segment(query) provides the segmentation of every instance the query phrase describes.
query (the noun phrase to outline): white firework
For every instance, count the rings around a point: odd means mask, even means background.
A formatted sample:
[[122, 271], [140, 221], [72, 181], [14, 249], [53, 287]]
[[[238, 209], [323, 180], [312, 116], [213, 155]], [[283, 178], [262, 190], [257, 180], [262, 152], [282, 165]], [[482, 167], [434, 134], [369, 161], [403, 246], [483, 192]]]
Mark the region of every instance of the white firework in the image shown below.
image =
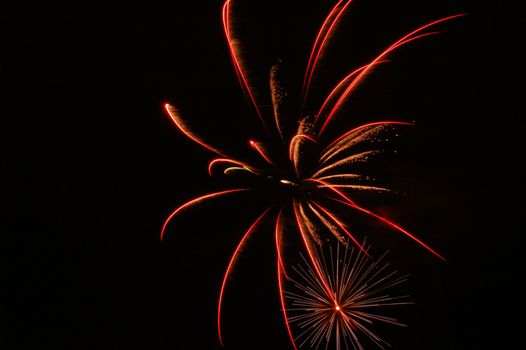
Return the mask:
[[300, 348], [325, 349], [364, 349], [363, 339], [367, 338], [382, 349], [390, 345], [372, 330], [376, 323], [384, 323], [402, 327], [406, 325], [384, 314], [385, 310], [390, 307], [411, 304], [407, 295], [393, 296], [387, 293], [394, 287], [399, 285], [407, 280], [408, 275], [401, 275], [396, 271], [388, 271], [389, 264], [383, 261], [387, 253], [383, 254], [378, 260], [374, 261], [361, 250], [346, 246], [342, 255], [338, 244], [335, 253], [333, 248], [329, 246], [329, 257], [319, 249], [318, 260], [323, 281], [307, 259], [303, 258], [303, 264], [294, 267], [296, 276], [287, 279], [291, 283], [285, 292], [287, 303], [288, 322], [294, 335], [295, 342]]

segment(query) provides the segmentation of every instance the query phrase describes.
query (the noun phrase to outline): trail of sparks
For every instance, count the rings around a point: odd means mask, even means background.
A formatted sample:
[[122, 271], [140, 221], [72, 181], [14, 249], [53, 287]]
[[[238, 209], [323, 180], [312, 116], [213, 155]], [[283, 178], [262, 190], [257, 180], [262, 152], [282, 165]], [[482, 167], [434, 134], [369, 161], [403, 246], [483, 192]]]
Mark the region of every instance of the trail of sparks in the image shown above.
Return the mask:
[[[358, 75], [348, 87], [338, 100], [334, 107], [326, 118], [318, 134], [319, 137], [323, 132], [333, 117], [336, 112], [341, 106], [343, 102], [354, 88], [369, 71], [371, 67], [372, 67], [388, 54], [394, 50], [402, 45], [411, 41], [412, 40], [412, 36], [430, 27], [443, 22], [449, 20], [463, 16], [465, 14], [456, 14], [458, 15], [449, 16], [432, 22], [420, 27], [415, 30], [404, 36], [400, 39], [390, 46], [368, 64], [366, 68], [361, 71]], [[431, 34], [422, 34], [425, 36]]]
[[335, 216], [333, 213], [331, 213], [328, 209], [323, 207], [316, 202], [312, 201], [313, 204], [326, 215], [354, 242], [359, 248], [365, 254], [370, 257], [368, 253], [364, 248], [352, 234], [345, 228], [344, 224], [339, 221]]
[[[387, 188], [380, 187], [374, 186], [357, 185], [347, 184], [331, 184], [332, 188], [345, 188], [354, 190], [373, 191], [382, 191], [391, 192], [391, 190]], [[322, 185], [317, 188], [322, 188], [327, 186]]]
[[297, 346], [296, 344], [290, 327], [285, 300], [284, 289], [283, 290], [282, 270], [280, 264], [280, 260], [278, 256], [277, 266], [278, 286], [278, 288], [282, 312], [284, 317], [284, 320], [289, 338], [293, 346], [294, 350], [298, 350]]
[[380, 152], [376, 150], [372, 150], [370, 151], [366, 151], [351, 155], [344, 158], [340, 160], [326, 166], [316, 171], [312, 176], [312, 178], [315, 178], [322, 174], [327, 172], [333, 169], [349, 163], [364, 161], [368, 159], [370, 155], [371, 156]]
[[289, 156], [292, 161], [293, 166], [296, 177], [299, 178], [301, 177], [299, 165], [300, 158], [300, 154], [299, 149], [300, 145], [298, 141], [305, 137], [308, 140], [312, 140], [311, 142], [318, 143], [312, 137], [308, 135], [309, 131], [309, 123], [307, 122], [307, 118], [303, 118], [300, 122], [295, 136], [291, 140], [289, 146]]
[[[320, 162], [324, 162], [333, 157], [335, 152], [340, 152], [355, 144], [353, 141], [356, 141], [354, 137], [350, 137], [357, 133], [361, 132], [372, 127], [388, 125], [414, 125], [413, 123], [397, 121], [379, 121], [377, 122], [367, 123], [354, 128], [343, 134], [334, 140], [327, 146], [321, 151]], [[341, 147], [337, 146], [342, 143], [345, 144]], [[349, 137], [350, 139], [349, 141], [345, 142]]]
[[293, 207], [297, 225], [305, 246], [306, 250], [311, 261], [318, 276], [322, 282], [329, 296], [332, 292], [330, 288], [324, 278], [322, 274], [314, 251], [303, 229], [303, 224], [299, 217], [298, 202], [295, 200], [293, 200]]
[[282, 102], [283, 98], [283, 93], [280, 85], [277, 78], [277, 71], [278, 69], [276, 65], [271, 68], [270, 75], [270, 85], [271, 97], [272, 101], [275, 124], [279, 134], [282, 141], [284, 141], [284, 137], [279, 118], [279, 108]]
[[203, 147], [223, 157], [229, 158], [217, 149], [209, 145], [200, 139], [196, 136], [190, 131], [186, 128], [176, 108], [167, 103], [164, 106], [166, 111], [178, 129], [186, 136]]
[[303, 181], [308, 182], [313, 182], [318, 183], [335, 193], [346, 201], [351, 204], [355, 204], [355, 202], [349, 198], [344, 194], [340, 191], [336, 189], [333, 185], [325, 181], [318, 179], [312, 178], [310, 178]]
[[333, 175], [330, 175], [322, 177], [319, 177], [318, 180], [338, 179], [346, 180], [353, 179], [357, 179], [368, 178], [368, 177], [358, 174], [337, 174]]
[[272, 165], [273, 165], [273, 163], [269, 157], [264, 153], [261, 147], [259, 147], [258, 143], [255, 142], [251, 140], [249, 142], [252, 148], [267, 162]]
[[242, 68], [236, 48], [231, 36], [230, 23], [230, 6], [231, 0], [226, 0], [223, 6], [223, 12], [222, 16], [225, 35], [227, 40], [230, 52], [236, 73], [239, 81], [243, 90], [249, 97], [263, 126], [266, 128], [266, 125], [257, 103]]
[[[305, 101], [307, 98], [310, 87], [312, 77], [324, 48], [327, 43], [329, 37], [335, 27], [339, 22], [341, 16], [350, 4], [352, 0], [348, 0], [338, 11], [338, 9], [343, 1], [340, 0], [329, 14], [321, 29], [315, 42], [307, 68], [306, 77], [308, 74], [307, 82], [304, 91], [305, 91], [303, 99]], [[320, 38], [321, 40], [320, 45], [319, 45], [315, 55], [314, 59], [312, 59], [317, 44]], [[327, 25], [329, 26], [322, 38], [321, 39], [321, 34], [324, 30]], [[334, 17], [336, 11], [338, 12]], [[310, 71], [308, 70], [310, 65]]]
[[309, 80], [311, 69], [313, 62], [315, 56], [318, 49], [318, 44], [323, 34], [326, 30], [326, 28], [330, 23], [331, 20], [339, 7], [344, 0], [339, 0], [337, 4], [333, 8], [325, 19], [317, 35], [310, 54], [307, 66], [303, 83], [302, 92], [302, 99], [305, 100], [306, 93], [307, 81]]
[[318, 143], [319, 142], [310, 136], [302, 134], [296, 134], [291, 140], [289, 144], [289, 159], [291, 160], [293, 159], [294, 147], [296, 143], [297, 142], [304, 138], [305, 139], [310, 141], [314, 143]]
[[278, 263], [282, 270], [286, 278], [288, 278], [282, 256], [282, 252], [281, 243], [283, 233], [282, 230], [282, 216], [283, 208], [278, 214], [278, 216], [276, 220], [275, 235], [275, 239], [276, 249], [278, 259]]
[[230, 275], [232, 267], [237, 259], [238, 254], [251, 234], [255, 229], [259, 223], [268, 212], [270, 208], [264, 211], [252, 224], [248, 230], [247, 230], [238, 244], [231, 258], [223, 278], [219, 296], [217, 315], [217, 321], [218, 335], [221, 346], [224, 346], [223, 341], [221, 329], [221, 312], [222, 304], [226, 283]]
[[165, 221], [162, 227], [160, 236], [161, 242], [164, 238], [165, 232], [167, 226], [172, 219], [179, 213], [183, 210], [191, 206], [193, 206], [205, 200], [233, 193], [245, 191], [249, 191], [251, 189], [233, 189], [231, 190], [227, 190], [213, 193], [201, 196], [191, 200], [185, 203], [173, 211], [168, 217]]
[[[338, 228], [334, 225], [324, 216], [315, 208], [312, 205], [308, 204], [309, 208], [323, 225], [337, 238], [340, 243], [346, 245], [348, 242], [348, 238], [344, 236], [339, 232]], [[321, 244], [317, 245], [321, 247]]]
[[[354, 77], [360, 72], [369, 66], [370, 65], [366, 65], [361, 67], [360, 67], [349, 74], [337, 84], [329, 94], [318, 111], [315, 121], [316, 122], [319, 117], [320, 116], [321, 116], [323, 111], [324, 111], [328, 104], [334, 97], [343, 87], [346, 84]], [[377, 62], [377, 64], [383, 63], [388, 61], [387, 60]]]
[[401, 232], [419, 244], [434, 255], [441, 259], [441, 260], [446, 261], [446, 259], [441, 255], [433, 249], [418, 238], [398, 225], [384, 217], [381, 216], [371, 211], [361, 207], [354, 203], [354, 204], [344, 201], [332, 198], [333, 200], [341, 203], [346, 205], [375, 218], [383, 222], [389, 226]]
[[237, 165], [241, 167], [241, 168], [251, 172], [257, 175], [257, 171], [256, 173], [250, 166], [245, 163], [235, 160], [227, 158], [216, 158], [209, 163], [208, 168], [208, 173], [211, 177], [212, 175], [212, 170], [215, 164], [222, 163], [228, 163]]
[[[307, 231], [310, 235], [317, 245], [321, 245], [322, 241], [317, 231], [317, 227], [313, 221], [310, 218], [304, 207], [303, 203], [299, 203], [299, 208], [300, 216], [302, 219]], [[331, 225], [326, 225], [329, 230], [339, 239], [340, 239], [344, 238], [340, 236], [338, 232], [334, 232], [335, 228], [329, 226]]]

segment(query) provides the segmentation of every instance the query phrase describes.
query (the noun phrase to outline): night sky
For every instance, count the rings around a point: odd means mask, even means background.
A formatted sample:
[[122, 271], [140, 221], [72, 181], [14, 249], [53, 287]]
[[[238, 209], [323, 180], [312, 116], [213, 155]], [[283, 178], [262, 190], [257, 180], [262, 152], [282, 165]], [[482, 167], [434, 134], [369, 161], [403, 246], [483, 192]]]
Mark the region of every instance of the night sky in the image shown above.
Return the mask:
[[[247, 144], [248, 139], [264, 140], [264, 134], [236, 79], [221, 26], [221, 0], [203, 2], [122, 2], [57, 4], [20, 2], [0, 8], [1, 199], [3, 203], [0, 238], [0, 343], [7, 349], [48, 346], [81, 349], [137, 347], [143, 349], [220, 349], [216, 332], [217, 299], [223, 273], [237, 241], [270, 199], [265, 195], [236, 195], [195, 208], [173, 222], [165, 242], [158, 241], [163, 220], [178, 205], [201, 194], [236, 187], [236, 179], [207, 176], [207, 164], [215, 156], [181, 135], [162, 110], [164, 102], [175, 104], [194, 131], [229, 152], [250, 161], [260, 161]], [[354, 100], [343, 109], [329, 134], [335, 136], [361, 122], [394, 119], [417, 122], [415, 127], [403, 128], [394, 143], [397, 153], [377, 160], [369, 169], [379, 181], [400, 193], [372, 199], [363, 205], [381, 212], [416, 233], [448, 259], [444, 263], [401, 235], [370, 220], [361, 222], [360, 232], [381, 250], [390, 248], [393, 267], [412, 275], [405, 289], [416, 303], [392, 314], [409, 324], [408, 328], [380, 327], [393, 349], [512, 349], [518, 346], [520, 319], [511, 318], [522, 307], [523, 252], [524, 167], [521, 87], [514, 87], [522, 60], [514, 47], [521, 44], [513, 10], [498, 2], [434, 0], [357, 0], [350, 7], [321, 64], [312, 99], [315, 105], [343, 75], [366, 62], [402, 35], [427, 22], [456, 13], [469, 13], [466, 17], [439, 25], [440, 34], [401, 48], [360, 87]], [[275, 1], [235, 0], [235, 30], [242, 44], [243, 58], [265, 114], [271, 112], [268, 87], [269, 67], [279, 62], [293, 112], [314, 35], [334, 1]], [[225, 349], [291, 349], [280, 312], [276, 283], [272, 223], [269, 218], [245, 248], [226, 293], [223, 318]]]

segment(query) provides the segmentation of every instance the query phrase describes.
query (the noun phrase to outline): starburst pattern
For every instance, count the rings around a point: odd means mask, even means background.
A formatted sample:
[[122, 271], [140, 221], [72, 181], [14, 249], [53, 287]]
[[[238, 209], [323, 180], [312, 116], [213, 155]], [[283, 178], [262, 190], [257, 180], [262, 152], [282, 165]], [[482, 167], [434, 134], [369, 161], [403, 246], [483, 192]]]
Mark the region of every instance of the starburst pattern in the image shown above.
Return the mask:
[[375, 261], [368, 258], [364, 251], [346, 246], [342, 253], [338, 244], [335, 249], [329, 246], [328, 255], [318, 248], [319, 264], [322, 280], [309, 261], [303, 257], [303, 263], [293, 268], [294, 276], [289, 276], [287, 285], [293, 285], [285, 289], [288, 323], [292, 333], [297, 334], [293, 340], [298, 347], [317, 349], [321, 348], [346, 349], [364, 349], [364, 337], [382, 349], [389, 344], [378, 335], [373, 328], [376, 323], [385, 323], [398, 326], [406, 326], [392, 317], [384, 315], [385, 308], [410, 304], [407, 295], [393, 296], [389, 294], [393, 288], [405, 282], [408, 276], [389, 270], [389, 264], [383, 262], [385, 254]]

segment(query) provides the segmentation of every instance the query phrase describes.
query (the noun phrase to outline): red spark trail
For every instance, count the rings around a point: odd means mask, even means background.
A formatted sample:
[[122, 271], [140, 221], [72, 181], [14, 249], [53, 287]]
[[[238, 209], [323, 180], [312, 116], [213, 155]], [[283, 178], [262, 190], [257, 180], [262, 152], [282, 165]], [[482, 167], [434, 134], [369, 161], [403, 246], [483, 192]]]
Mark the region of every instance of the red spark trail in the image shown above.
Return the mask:
[[186, 136], [203, 147], [221, 156], [226, 158], [227, 156], [220, 151], [201, 140], [184, 127], [184, 123], [182, 121], [176, 108], [167, 103], [164, 106], [167, 113], [179, 130]]
[[315, 139], [307, 135], [301, 134], [297, 134], [299, 135], [295, 135], [291, 140], [289, 144], [289, 160], [292, 160], [293, 158], [293, 146], [294, 146], [296, 141], [302, 138], [304, 138], [314, 143], [319, 143]]
[[237, 258], [239, 252], [253, 231], [254, 231], [258, 224], [262, 219], [268, 212], [271, 208], [268, 208], [254, 221], [250, 227], [246, 232], [237, 246], [231, 258], [225, 273], [222, 283], [220, 291], [218, 304], [217, 319], [218, 335], [221, 346], [224, 346], [223, 343], [221, 331], [221, 313], [222, 303], [224, 292], [225, 287], [232, 268]]
[[318, 48], [318, 44], [321, 37], [325, 31], [326, 26], [329, 25], [329, 22], [332, 18], [336, 12], [340, 5], [344, 0], [340, 0], [332, 9], [328, 15], [325, 19], [317, 35], [311, 51], [306, 70], [302, 90], [302, 95], [304, 100], [306, 94], [306, 90], [307, 80], [309, 80], [310, 72], [314, 57], [316, 54]]
[[262, 124], [266, 129], [266, 125], [264, 121], [263, 117], [255, 100], [254, 96], [246, 78], [244, 74], [235, 48], [231, 37], [230, 26], [230, 4], [231, 0], [227, 0], [223, 6], [222, 17], [224, 30], [227, 40], [230, 52], [238, 78], [243, 90], [247, 93], [255, 109]]
[[305, 181], [307, 181], [319, 183], [323, 185], [323, 187], [325, 187], [329, 189], [337, 194], [341, 197], [345, 199], [348, 203], [353, 204], [355, 204], [355, 202], [349, 198], [344, 194], [340, 191], [338, 190], [332, 185], [322, 180], [312, 178], [304, 180]]
[[272, 165], [273, 165], [272, 161], [270, 159], [262, 150], [258, 145], [257, 143], [251, 140], [249, 142], [252, 148], [258, 152], [262, 157], [267, 162]]
[[324, 287], [328, 295], [330, 295], [334, 300], [334, 292], [332, 291], [320, 270], [319, 264], [316, 259], [314, 255], [311, 247], [307, 237], [303, 230], [303, 226], [301, 221], [299, 217], [297, 206], [299, 205], [297, 201], [293, 199], [293, 207], [297, 225], [298, 227], [306, 249], [310, 259], [318, 276], [323, 284]]
[[[315, 119], [314, 124], [316, 124], [316, 122], [326, 107], [327, 105], [334, 96], [347, 82], [361, 71], [369, 66], [370, 65], [367, 65], [360, 67], [349, 74], [343, 79], [338, 83], [325, 100], [316, 115]], [[388, 61], [389, 60], [385, 60], [377, 62], [377, 64], [383, 63]]]
[[238, 165], [244, 168], [250, 169], [251, 172], [252, 170], [252, 168], [246, 164], [242, 162], [235, 160], [227, 158], [216, 158], [209, 163], [208, 170], [209, 175], [212, 176], [212, 170], [214, 165], [218, 163], [229, 163], [233, 164]]
[[320, 154], [324, 154], [332, 147], [337, 143], [349, 135], [362, 129], [373, 126], [382, 125], [414, 125], [413, 123], [396, 121], [379, 121], [377, 122], [373, 122], [362, 125], [355, 128], [345, 133], [337, 138], [333, 141], [326, 147], [324, 149]]
[[278, 132], [282, 141], [284, 142], [284, 138], [283, 131], [280, 125], [280, 107], [282, 103], [283, 99], [283, 92], [281, 88], [281, 84], [279, 83], [278, 76], [278, 65], [273, 65], [270, 71], [270, 77], [269, 81], [273, 111], [275, 124]]
[[314, 201], [312, 201], [313, 204], [330, 218], [333, 222], [337, 224], [337, 226], [347, 234], [351, 239], [360, 249], [363, 252], [369, 257], [371, 257], [367, 251], [364, 248], [356, 239], [344, 226], [334, 215], [334, 214]]
[[423, 247], [430, 252], [442, 260], [446, 262], [446, 259], [418, 238], [401, 227], [388, 219], [355, 204], [353, 204], [333, 198], [330, 199], [341, 203], [374, 217], [390, 226], [398, 231], [403, 233], [412, 239]]
[[[389, 53], [402, 45], [418, 38], [423, 37], [421, 36], [410, 38], [414, 35], [429, 27], [454, 18], [460, 17], [466, 14], [458, 14], [450, 16], [434, 21], [416, 29], [403, 37], [390, 46], [372, 61], [368, 64], [366, 68], [359, 73], [359, 74], [354, 80], [347, 88], [333, 108], [327, 117], [320, 130], [318, 135], [321, 135], [336, 112], [340, 108], [342, 103], [353, 89], [368, 72], [373, 65], [374, 65]], [[425, 36], [430, 35], [430, 33], [422, 35]]]
[[249, 189], [233, 189], [231, 190], [227, 190], [213, 193], [201, 196], [197, 198], [191, 200], [185, 203], [173, 211], [165, 221], [162, 227], [160, 237], [161, 241], [163, 241], [166, 228], [168, 224], [172, 219], [176, 215], [183, 210], [189, 207], [199, 203], [207, 199], [211, 199], [212, 198], [221, 196], [232, 193], [251, 190]]
[[280, 265], [284, 275], [288, 280], [288, 276], [286, 272], [282, 257], [281, 241], [283, 232], [282, 231], [282, 225], [281, 221], [282, 213], [283, 209], [281, 209], [276, 220], [275, 234], [275, 238], [276, 248], [278, 260], [279, 265]]
[[[310, 56], [304, 81], [304, 89], [303, 102], [307, 99], [308, 94], [312, 77], [315, 70], [324, 47], [325, 46], [332, 31], [335, 27], [343, 13], [351, 2], [351, 0], [348, 0], [344, 6], [339, 10], [338, 14], [332, 19], [341, 4], [344, 0], [340, 0], [331, 11], [328, 16], [324, 22], [316, 39]], [[319, 46], [317, 46], [320, 39], [322, 40]], [[329, 28], [325, 31], [325, 28], [328, 24]], [[321, 39], [322, 32], [325, 32], [322, 39]], [[332, 20], [332, 21], [329, 25], [329, 22]]]
[[288, 335], [293, 346], [295, 350], [298, 350], [290, 327], [289, 320], [286, 307], [284, 294], [283, 291], [282, 270], [280, 266], [279, 256], [278, 258], [277, 266], [278, 282], [278, 287], [280, 298], [281, 305], [285, 323], [287, 330]]

